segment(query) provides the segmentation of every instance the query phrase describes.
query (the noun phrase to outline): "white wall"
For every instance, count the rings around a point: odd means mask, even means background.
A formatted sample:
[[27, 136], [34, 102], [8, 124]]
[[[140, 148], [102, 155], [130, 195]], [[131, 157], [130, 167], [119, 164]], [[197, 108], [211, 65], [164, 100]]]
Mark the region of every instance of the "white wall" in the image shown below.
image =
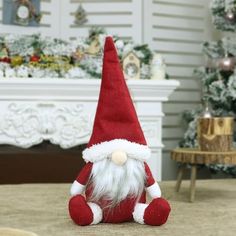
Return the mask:
[[[170, 160], [170, 151], [177, 146], [179, 141], [183, 136], [184, 131], [181, 127], [181, 115], [183, 110], [193, 108], [198, 106], [201, 96], [201, 87], [198, 79], [193, 77], [193, 70], [204, 63], [201, 51], [201, 44], [203, 40], [208, 38], [212, 35], [208, 29], [213, 27], [209, 23], [209, 17], [208, 10], [209, 0], [106, 0], [41, 0], [41, 7], [43, 16], [40, 28], [24, 28], [17, 26], [1, 25], [2, 9], [2, 0], [0, 0], [0, 32], [28, 33], [39, 32], [43, 34], [61, 38], [72, 39], [79, 36], [86, 36], [91, 25], [104, 26], [110, 34], [116, 34], [124, 38], [131, 39], [139, 43], [145, 42], [149, 44], [153, 50], [160, 53], [165, 57], [167, 65], [167, 71], [171, 79], [176, 79], [180, 81], [181, 85], [178, 89], [171, 97], [169, 102], [165, 104], [164, 111], [166, 115], [163, 126], [163, 136], [165, 148], [163, 152], [163, 179], [168, 179], [175, 178], [176, 170], [176, 164]], [[74, 13], [81, 1], [88, 16], [88, 22], [83, 26], [78, 26], [74, 25]]]
[[[104, 26], [109, 34], [116, 34], [125, 39], [134, 39], [137, 43], [141, 43], [142, 37], [142, 18], [140, 17], [142, 14], [142, 0], [69, 0], [41, 0], [41, 12], [42, 14], [41, 27], [31, 27], [23, 28], [20, 26], [2, 25], [2, 10], [3, 0], [0, 0], [0, 33], [8, 32], [17, 33], [22, 33], [22, 29], [24, 34], [29, 34], [37, 32], [41, 32], [42, 34], [67, 39], [72, 39], [81, 36], [87, 36], [89, 28], [92, 26]], [[81, 3], [87, 14], [88, 22], [84, 25], [78, 26], [74, 24], [74, 15], [80, 3]]]

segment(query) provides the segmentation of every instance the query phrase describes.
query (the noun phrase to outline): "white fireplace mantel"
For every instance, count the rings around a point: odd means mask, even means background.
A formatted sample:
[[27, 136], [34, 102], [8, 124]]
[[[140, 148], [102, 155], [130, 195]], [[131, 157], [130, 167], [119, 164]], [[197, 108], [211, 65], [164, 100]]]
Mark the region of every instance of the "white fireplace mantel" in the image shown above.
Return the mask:
[[[28, 148], [48, 139], [51, 143], [58, 145], [62, 148], [69, 148], [78, 145], [87, 143], [90, 137], [94, 117], [96, 109], [100, 86], [100, 80], [86, 79], [77, 80], [67, 79], [42, 79], [4, 78], [0, 80], [0, 144], [9, 144], [24, 148]], [[161, 180], [161, 151], [163, 146], [162, 141], [162, 119], [163, 115], [162, 108], [162, 102], [167, 101], [169, 96], [180, 83], [174, 80], [128, 80], [128, 85], [148, 144], [152, 150], [152, 156], [149, 161], [150, 166], [156, 179]]]

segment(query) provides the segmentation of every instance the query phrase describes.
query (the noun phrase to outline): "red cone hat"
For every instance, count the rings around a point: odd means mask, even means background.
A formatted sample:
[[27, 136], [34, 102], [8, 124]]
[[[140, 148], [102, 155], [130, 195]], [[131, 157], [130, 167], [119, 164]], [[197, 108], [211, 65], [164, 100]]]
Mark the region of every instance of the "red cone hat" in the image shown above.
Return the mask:
[[150, 150], [147, 146], [145, 138], [136, 114], [135, 109], [130, 96], [119, 61], [115, 46], [111, 37], [107, 37], [105, 42], [104, 51], [103, 66], [101, 87], [93, 129], [91, 137], [86, 149], [83, 152], [83, 158], [87, 161], [95, 162], [108, 157], [113, 151], [122, 150], [126, 152], [129, 157], [142, 160], [146, 160], [150, 155]]

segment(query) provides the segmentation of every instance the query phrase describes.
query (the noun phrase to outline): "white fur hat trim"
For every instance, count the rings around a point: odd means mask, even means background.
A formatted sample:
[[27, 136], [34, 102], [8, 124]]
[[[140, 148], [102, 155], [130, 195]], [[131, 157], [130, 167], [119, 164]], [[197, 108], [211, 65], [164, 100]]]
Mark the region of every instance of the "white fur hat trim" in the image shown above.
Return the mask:
[[99, 161], [108, 157], [111, 156], [112, 152], [119, 150], [125, 151], [129, 158], [137, 159], [140, 160], [145, 161], [150, 157], [151, 153], [151, 151], [147, 145], [144, 145], [133, 142], [123, 139], [114, 139], [114, 140], [102, 142], [103, 143], [96, 144], [90, 147], [85, 149], [83, 152], [83, 159], [87, 162], [94, 162]]

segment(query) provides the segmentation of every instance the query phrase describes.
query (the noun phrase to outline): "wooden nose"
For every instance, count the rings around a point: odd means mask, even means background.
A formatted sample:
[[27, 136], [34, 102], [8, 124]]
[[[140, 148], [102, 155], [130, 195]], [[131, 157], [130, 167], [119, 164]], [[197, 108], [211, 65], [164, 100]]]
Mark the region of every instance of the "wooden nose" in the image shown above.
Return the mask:
[[120, 151], [120, 150], [118, 151], [114, 151], [112, 154], [111, 160], [117, 165], [121, 165], [120, 166], [126, 163], [127, 159], [127, 156], [125, 152], [124, 151]]

